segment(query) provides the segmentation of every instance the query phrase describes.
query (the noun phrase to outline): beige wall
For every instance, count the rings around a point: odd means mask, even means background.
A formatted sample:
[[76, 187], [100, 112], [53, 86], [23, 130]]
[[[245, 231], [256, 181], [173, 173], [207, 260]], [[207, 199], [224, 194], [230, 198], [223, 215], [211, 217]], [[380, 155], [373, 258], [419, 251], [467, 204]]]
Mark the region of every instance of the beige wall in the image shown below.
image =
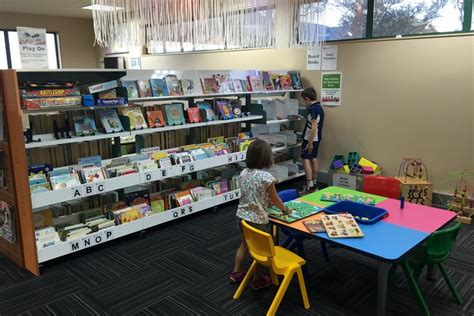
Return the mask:
[[62, 63], [63, 68], [97, 68], [98, 64], [97, 59], [96, 50], [93, 46], [94, 42], [94, 36], [92, 20], [88, 19], [72, 18], [38, 15], [20, 14], [0, 12], [0, 28], [7, 29], [14, 29], [18, 26], [35, 27], [46, 28], [47, 31], [56, 32], [59, 34]]
[[[325, 107], [326, 117], [323, 143], [321, 147], [321, 170], [327, 170], [333, 154], [355, 151], [383, 165], [385, 175], [396, 176], [402, 157], [421, 157], [428, 166], [430, 178], [435, 181], [435, 190], [443, 190], [442, 184], [447, 172], [469, 168], [474, 169], [474, 127], [473, 78], [474, 36], [462, 36], [390, 41], [379, 41], [338, 44], [338, 70], [343, 71], [343, 106], [333, 108]], [[300, 69], [306, 85], [313, 85], [320, 91], [320, 71], [305, 71], [305, 49], [287, 49], [261, 50], [209, 53], [198, 53], [162, 56], [142, 56], [142, 68], [147, 69]]]

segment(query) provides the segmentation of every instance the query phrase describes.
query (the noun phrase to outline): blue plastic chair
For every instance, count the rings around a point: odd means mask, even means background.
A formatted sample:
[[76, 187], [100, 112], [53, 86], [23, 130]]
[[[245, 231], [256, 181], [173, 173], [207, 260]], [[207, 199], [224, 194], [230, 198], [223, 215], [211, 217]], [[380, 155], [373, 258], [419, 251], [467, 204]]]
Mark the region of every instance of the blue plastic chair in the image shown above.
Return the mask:
[[[303, 241], [311, 238], [305, 235], [283, 227], [281, 227], [281, 231], [288, 237], [282, 246], [292, 251], [296, 250], [296, 251], [302, 258], [306, 258], [305, 253]], [[284, 190], [279, 192], [278, 194], [280, 198], [283, 202], [294, 200], [298, 198], [298, 192], [294, 189]], [[329, 261], [329, 258], [325, 241], [321, 241], [321, 246], [323, 254], [325, 261]], [[308, 272], [304, 271], [305, 275]]]

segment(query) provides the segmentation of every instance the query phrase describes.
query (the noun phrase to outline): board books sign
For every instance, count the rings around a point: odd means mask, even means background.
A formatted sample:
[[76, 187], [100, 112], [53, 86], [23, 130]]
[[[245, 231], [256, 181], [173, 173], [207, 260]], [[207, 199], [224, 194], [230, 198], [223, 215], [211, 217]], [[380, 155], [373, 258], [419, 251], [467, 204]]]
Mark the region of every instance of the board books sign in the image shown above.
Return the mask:
[[21, 64], [23, 69], [49, 69], [48, 59], [48, 55], [46, 37], [46, 30], [39, 28], [21, 27], [17, 27], [18, 41], [19, 45], [19, 49]]
[[333, 185], [336, 186], [354, 190], [356, 190], [356, 181], [357, 177], [353, 175], [350, 175], [338, 173], [334, 173], [333, 176]]

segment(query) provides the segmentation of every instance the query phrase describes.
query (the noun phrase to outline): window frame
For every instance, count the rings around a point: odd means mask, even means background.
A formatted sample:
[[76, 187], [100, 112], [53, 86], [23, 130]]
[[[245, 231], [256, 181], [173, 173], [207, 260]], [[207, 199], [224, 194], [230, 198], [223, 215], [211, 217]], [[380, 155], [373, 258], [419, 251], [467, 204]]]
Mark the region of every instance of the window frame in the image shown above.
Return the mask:
[[[9, 37], [8, 33], [11, 32], [17, 32], [17, 30], [15, 29], [0, 29], [0, 31], [3, 31], [4, 35], [6, 55], [7, 61], [7, 69], [12, 69], [12, 64], [11, 53]], [[62, 68], [60, 52], [59, 37], [59, 36], [58, 32], [46, 32], [46, 34], [52, 34], [54, 35], [54, 39], [56, 56], [56, 62], [59, 70]]]

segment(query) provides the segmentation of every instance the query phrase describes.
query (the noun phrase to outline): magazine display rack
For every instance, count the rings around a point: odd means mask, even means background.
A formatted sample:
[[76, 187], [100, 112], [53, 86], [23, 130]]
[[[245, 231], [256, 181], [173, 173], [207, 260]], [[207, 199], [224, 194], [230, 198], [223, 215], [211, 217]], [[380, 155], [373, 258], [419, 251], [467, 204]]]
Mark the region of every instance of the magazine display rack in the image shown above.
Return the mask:
[[[163, 71], [98, 70], [62, 70], [26, 71], [4, 70], [0, 72], [0, 201], [8, 205], [13, 217], [10, 222], [13, 228], [15, 238], [8, 240], [0, 230], [0, 253], [35, 275], [39, 275], [41, 263], [130, 234], [185, 216], [235, 200], [240, 198], [240, 190], [230, 190], [225, 193], [191, 203], [182, 207], [174, 208], [124, 224], [105, 228], [81, 238], [69, 240], [41, 249], [36, 248], [33, 214], [43, 207], [139, 185], [160, 181], [174, 177], [245, 161], [246, 152], [242, 151], [144, 172], [129, 174], [70, 188], [30, 194], [28, 171], [30, 151], [79, 143], [107, 141], [111, 140], [114, 144], [114, 157], [120, 157], [119, 146], [123, 137], [137, 137], [137, 144], [142, 135], [161, 133], [172, 131], [187, 130], [197, 127], [205, 127], [236, 123], [248, 130], [251, 123], [265, 124], [264, 115], [251, 112], [252, 97], [290, 94], [290, 96], [299, 90], [217, 93], [205, 94], [200, 86], [200, 79], [217, 72], [195, 71], [173, 72], [181, 78], [192, 79], [199, 85], [192, 94], [175, 96], [160, 96], [129, 98], [128, 103], [114, 106], [67, 107], [57, 108], [22, 109], [20, 99], [19, 87], [28, 82], [55, 82], [62, 81], [79, 82], [83, 85], [119, 80], [136, 80], [150, 78], [158, 78], [163, 75]], [[30, 115], [46, 115], [54, 111], [93, 111], [106, 108], [125, 108], [131, 106], [147, 106], [151, 103], [174, 100], [187, 102], [189, 106], [202, 99], [229, 97], [234, 96], [243, 99], [243, 109], [247, 114], [234, 119], [206, 121], [176, 125], [133, 130], [127, 129], [117, 133], [96, 133], [92, 135], [58, 138], [53, 134], [24, 135], [24, 117]], [[231, 76], [244, 77], [249, 72], [238, 71], [228, 72]], [[276, 151], [291, 149], [290, 146], [273, 150]]]

